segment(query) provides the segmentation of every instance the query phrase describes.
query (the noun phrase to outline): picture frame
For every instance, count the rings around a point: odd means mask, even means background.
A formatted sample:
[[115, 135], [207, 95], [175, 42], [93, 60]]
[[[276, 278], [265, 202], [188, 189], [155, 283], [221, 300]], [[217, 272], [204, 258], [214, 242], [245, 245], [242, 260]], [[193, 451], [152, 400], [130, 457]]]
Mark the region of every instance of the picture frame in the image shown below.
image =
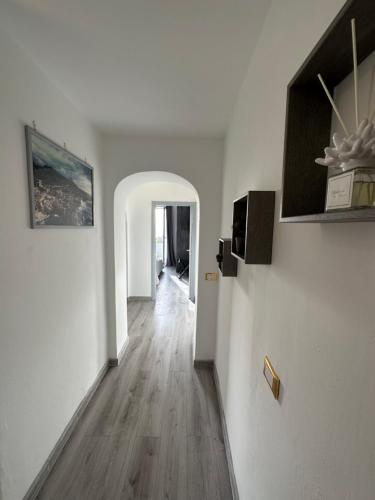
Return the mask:
[[93, 167], [80, 158], [42, 134], [34, 128], [26, 125], [25, 130], [29, 194], [30, 220], [30, 228], [83, 228], [94, 227], [94, 182]]

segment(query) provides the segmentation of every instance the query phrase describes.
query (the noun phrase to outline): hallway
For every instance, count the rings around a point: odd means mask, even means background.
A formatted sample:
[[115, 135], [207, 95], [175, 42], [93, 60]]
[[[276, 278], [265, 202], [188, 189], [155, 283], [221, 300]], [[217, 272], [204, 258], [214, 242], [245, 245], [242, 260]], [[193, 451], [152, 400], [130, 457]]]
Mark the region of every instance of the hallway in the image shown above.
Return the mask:
[[129, 345], [119, 367], [110, 369], [86, 411], [79, 425], [63, 452], [38, 497], [44, 500], [113, 500], [117, 499], [228, 500], [232, 499], [215, 387], [211, 370], [206, 368], [193, 369], [192, 347], [194, 322], [194, 307], [166, 272], [160, 282], [155, 303], [150, 301], [133, 301], [128, 304]]

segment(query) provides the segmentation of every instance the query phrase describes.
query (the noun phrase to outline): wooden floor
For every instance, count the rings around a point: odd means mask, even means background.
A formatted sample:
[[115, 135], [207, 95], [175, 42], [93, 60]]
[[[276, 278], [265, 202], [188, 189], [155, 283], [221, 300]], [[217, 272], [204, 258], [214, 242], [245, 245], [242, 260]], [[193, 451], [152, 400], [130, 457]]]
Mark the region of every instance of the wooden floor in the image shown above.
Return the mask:
[[185, 500], [232, 500], [230, 482], [225, 454], [217, 400], [211, 369], [193, 369], [192, 352], [194, 307], [172, 280], [167, 272], [161, 280], [155, 302], [129, 302], [128, 307], [129, 345], [120, 366], [109, 371], [64, 450], [38, 497], [44, 500], [115, 500], [120, 499]]

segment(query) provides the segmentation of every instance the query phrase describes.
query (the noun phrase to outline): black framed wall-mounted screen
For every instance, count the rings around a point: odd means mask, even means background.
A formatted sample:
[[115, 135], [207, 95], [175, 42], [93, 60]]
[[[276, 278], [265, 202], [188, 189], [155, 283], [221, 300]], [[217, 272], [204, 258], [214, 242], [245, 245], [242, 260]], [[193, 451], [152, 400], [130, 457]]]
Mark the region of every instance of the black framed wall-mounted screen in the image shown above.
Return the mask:
[[30, 127], [25, 126], [29, 187], [30, 211], [31, 228], [62, 227], [93, 227], [94, 223], [93, 204], [94, 200], [93, 189], [93, 168], [84, 161]]

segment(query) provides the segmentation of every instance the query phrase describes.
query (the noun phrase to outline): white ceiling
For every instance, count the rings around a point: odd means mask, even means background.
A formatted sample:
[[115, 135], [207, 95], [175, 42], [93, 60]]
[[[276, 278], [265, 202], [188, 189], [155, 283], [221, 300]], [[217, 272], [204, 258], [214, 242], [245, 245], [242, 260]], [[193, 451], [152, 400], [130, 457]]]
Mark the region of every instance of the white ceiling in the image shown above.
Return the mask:
[[243, 79], [270, 0], [0, 0], [0, 18], [5, 28], [32, 57], [63, 92], [92, 122], [104, 130], [166, 135], [220, 136], [225, 133], [239, 87]]

